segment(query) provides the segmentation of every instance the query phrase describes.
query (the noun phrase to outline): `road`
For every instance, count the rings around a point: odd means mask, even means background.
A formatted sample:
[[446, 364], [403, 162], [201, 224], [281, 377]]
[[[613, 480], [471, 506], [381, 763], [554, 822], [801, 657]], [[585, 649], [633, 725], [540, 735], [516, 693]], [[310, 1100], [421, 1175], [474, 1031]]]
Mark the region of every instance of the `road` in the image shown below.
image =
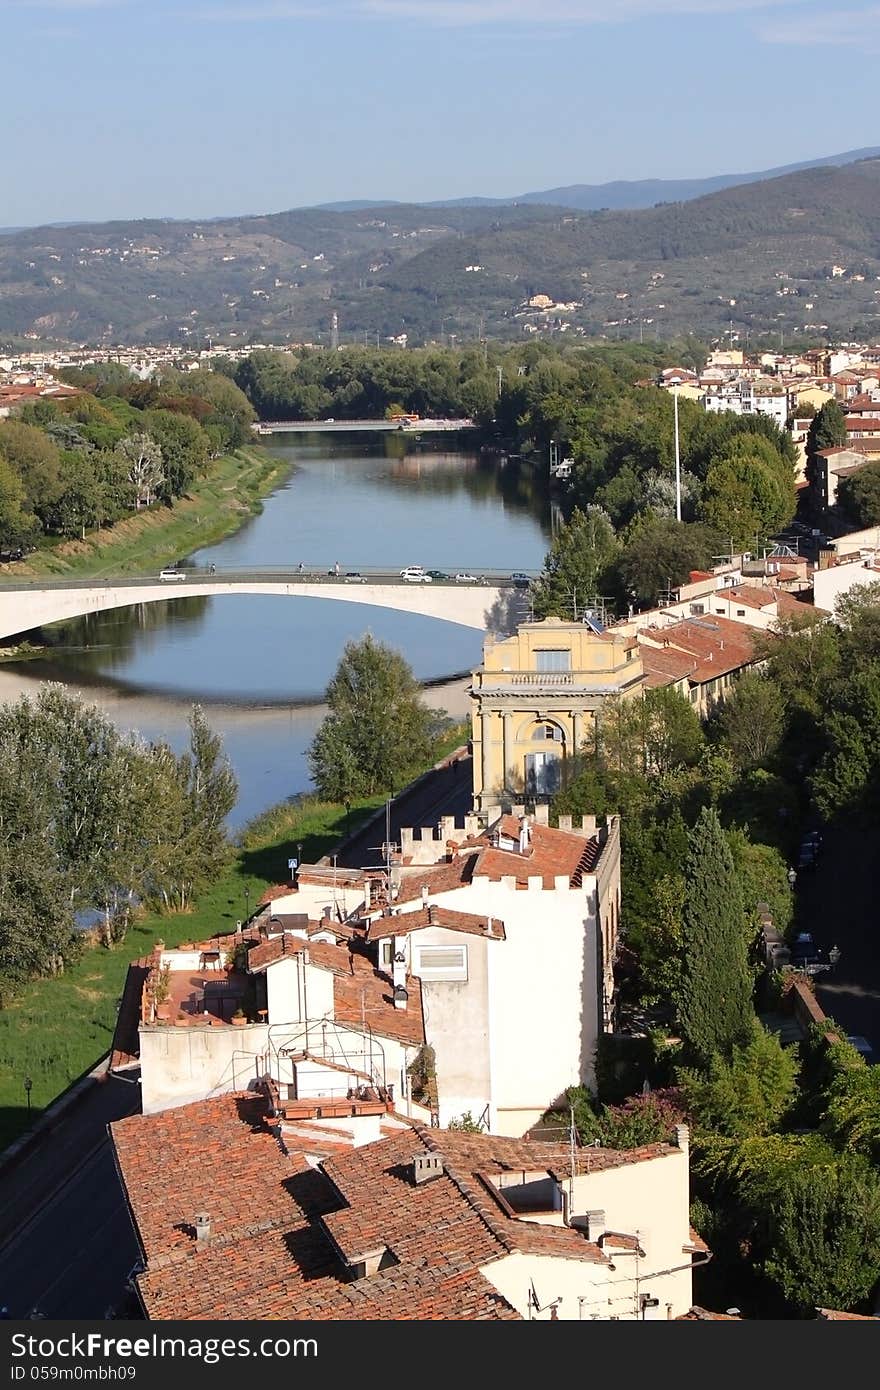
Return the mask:
[[[454, 815], [458, 824], [463, 824], [463, 817], [472, 807], [472, 759], [468, 756], [433, 774], [413, 789], [393, 799], [391, 809], [391, 841], [399, 843], [401, 827], [435, 826], [442, 815]], [[386, 838], [386, 827], [383, 819], [352, 837], [338, 857], [339, 864], [348, 867], [363, 867], [381, 863], [381, 846]]]
[[140, 1109], [140, 1091], [137, 1083], [113, 1078], [95, 1085], [58, 1122], [31, 1151], [0, 1175], [0, 1305], [5, 1305], [13, 1318], [26, 1317], [36, 1307], [49, 1318], [103, 1318], [108, 1308], [119, 1304], [127, 1276], [140, 1256], [114, 1163], [106, 1124]]
[[837, 945], [842, 955], [832, 975], [817, 977], [817, 997], [825, 1012], [838, 1021], [848, 1033], [867, 1037], [880, 1060], [880, 933], [877, 929], [877, 904], [880, 899], [880, 830], [832, 829], [825, 832], [820, 859], [814, 870], [800, 872], [797, 887], [798, 929], [810, 931], [818, 944], [827, 948]]

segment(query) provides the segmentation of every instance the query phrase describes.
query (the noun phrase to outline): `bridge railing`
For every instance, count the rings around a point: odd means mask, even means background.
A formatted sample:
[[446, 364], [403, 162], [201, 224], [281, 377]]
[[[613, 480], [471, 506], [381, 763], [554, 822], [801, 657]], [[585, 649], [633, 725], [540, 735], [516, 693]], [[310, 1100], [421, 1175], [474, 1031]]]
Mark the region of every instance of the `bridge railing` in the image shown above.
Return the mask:
[[[0, 591], [31, 590], [65, 590], [77, 588], [162, 586], [171, 594], [175, 582], [209, 586], [226, 583], [265, 582], [343, 584], [358, 582], [417, 587], [419, 582], [405, 579], [397, 569], [363, 567], [358, 569], [340, 566], [337, 574], [335, 567], [303, 562], [303, 566], [253, 565], [245, 567], [175, 566], [172, 573], [183, 577], [177, 581], [161, 578], [157, 571], [141, 574], [104, 574], [87, 578], [19, 578], [12, 574], [0, 576]], [[435, 586], [467, 587], [484, 586], [526, 590], [527, 582], [537, 578], [538, 572], [518, 571], [516, 580], [509, 571], [476, 569], [434, 570], [429, 581]]]

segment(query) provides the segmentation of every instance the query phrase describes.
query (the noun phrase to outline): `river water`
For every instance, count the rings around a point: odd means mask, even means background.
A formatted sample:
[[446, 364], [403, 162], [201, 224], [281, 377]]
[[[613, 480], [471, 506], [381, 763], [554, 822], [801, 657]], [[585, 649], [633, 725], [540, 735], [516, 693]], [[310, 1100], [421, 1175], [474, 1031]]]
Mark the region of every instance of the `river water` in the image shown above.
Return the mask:
[[[427, 700], [461, 719], [467, 710], [464, 674], [481, 660], [482, 636], [460, 626], [367, 606], [273, 596], [228, 596], [176, 600], [91, 616], [44, 631], [55, 645], [44, 658], [0, 666], [0, 702], [34, 690], [41, 680], [58, 680], [105, 708], [118, 725], [183, 748], [191, 703], [202, 702], [213, 727], [221, 733], [239, 782], [239, 799], [229, 823], [234, 831], [267, 807], [309, 787], [306, 751], [325, 712], [320, 700], [346, 641], [368, 632], [402, 652], [420, 680], [434, 682]], [[192, 553], [186, 560], [219, 568], [304, 565], [309, 569], [423, 566], [453, 572], [464, 569], [539, 570], [549, 543], [549, 500], [528, 466], [482, 459], [478, 454], [392, 436], [330, 436], [275, 435], [270, 452], [290, 461], [290, 473], [265, 501], [262, 512], [225, 541]]]

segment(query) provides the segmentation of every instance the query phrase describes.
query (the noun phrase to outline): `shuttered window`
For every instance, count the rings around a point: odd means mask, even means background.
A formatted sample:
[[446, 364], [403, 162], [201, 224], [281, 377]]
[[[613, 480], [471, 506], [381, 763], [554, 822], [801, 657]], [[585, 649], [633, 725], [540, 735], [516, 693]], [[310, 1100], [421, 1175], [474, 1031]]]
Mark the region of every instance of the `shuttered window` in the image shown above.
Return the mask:
[[416, 947], [415, 974], [426, 981], [463, 981], [467, 979], [467, 948], [462, 946], [423, 945]]

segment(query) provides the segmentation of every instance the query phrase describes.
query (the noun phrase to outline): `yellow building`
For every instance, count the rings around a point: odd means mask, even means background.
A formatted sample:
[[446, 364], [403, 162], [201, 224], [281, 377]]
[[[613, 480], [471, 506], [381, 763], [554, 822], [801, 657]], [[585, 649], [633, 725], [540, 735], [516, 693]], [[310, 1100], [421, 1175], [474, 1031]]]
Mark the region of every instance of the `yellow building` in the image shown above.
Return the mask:
[[608, 697], [641, 695], [644, 676], [636, 637], [603, 630], [599, 624], [567, 622], [555, 617], [521, 625], [512, 637], [485, 641], [483, 665], [474, 672], [471, 692], [474, 810], [481, 813], [509, 802], [549, 798], [560, 786], [563, 764], [592, 738], [594, 716]]

